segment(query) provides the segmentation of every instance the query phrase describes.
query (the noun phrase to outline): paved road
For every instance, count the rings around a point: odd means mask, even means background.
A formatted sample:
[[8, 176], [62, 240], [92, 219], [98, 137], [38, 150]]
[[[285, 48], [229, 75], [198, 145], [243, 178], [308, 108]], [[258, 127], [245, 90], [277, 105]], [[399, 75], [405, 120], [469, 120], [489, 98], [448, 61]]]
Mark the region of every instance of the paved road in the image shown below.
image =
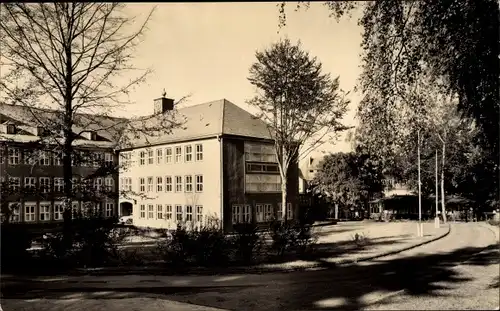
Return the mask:
[[[220, 286], [199, 286], [194, 287], [152, 286], [106, 288], [98, 284], [85, 288], [37, 289], [29, 290], [26, 284], [23, 292], [4, 287], [2, 304], [3, 310], [123, 310], [124, 306], [128, 310], [206, 310], [201, 307], [173, 303], [175, 301], [231, 310], [336, 310], [382, 309], [492, 309], [498, 305], [498, 250], [493, 233], [486, 228], [473, 223], [453, 225], [451, 234], [442, 240], [374, 262], [346, 266], [330, 270], [282, 274], [276, 274], [271, 280], [267, 277], [258, 282], [227, 286], [222, 281]], [[459, 264], [489, 245], [494, 245], [465, 264]], [[377, 302], [380, 298], [393, 293], [397, 294]]]

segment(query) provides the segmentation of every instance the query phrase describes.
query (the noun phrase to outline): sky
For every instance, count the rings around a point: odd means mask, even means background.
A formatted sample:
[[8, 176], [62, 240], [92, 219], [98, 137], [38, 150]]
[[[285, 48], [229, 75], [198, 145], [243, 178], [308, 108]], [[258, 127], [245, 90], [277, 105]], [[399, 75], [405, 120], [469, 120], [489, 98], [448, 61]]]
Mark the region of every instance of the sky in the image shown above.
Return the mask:
[[[141, 68], [152, 68], [153, 72], [145, 83], [138, 86], [130, 95], [130, 100], [135, 103], [118, 113], [122, 116], [145, 115], [153, 112], [153, 100], [161, 96], [163, 89], [167, 91], [167, 97], [177, 100], [191, 93], [189, 100], [183, 106], [194, 105], [224, 98], [255, 114], [256, 110], [244, 103], [254, 95], [254, 89], [247, 79], [250, 66], [255, 60], [255, 50], [263, 50], [281, 38], [287, 37], [293, 42], [301, 41], [303, 49], [322, 62], [324, 73], [330, 73], [333, 77], [340, 76], [340, 87], [346, 91], [351, 91], [349, 111], [342, 122], [347, 125], [355, 125], [355, 111], [360, 98], [353, 89], [360, 73], [360, 55], [361, 29], [357, 24], [358, 11], [350, 18], [344, 18], [339, 22], [328, 16], [328, 10], [320, 3], [311, 3], [310, 9], [295, 12], [295, 3], [287, 3], [287, 25], [279, 30], [279, 12], [276, 3], [230, 3], [128, 3], [126, 9], [126, 14], [135, 15], [138, 22], [142, 21], [155, 5], [156, 8], [142, 42], [137, 48], [133, 64]], [[334, 145], [328, 144], [317, 149], [313, 154], [327, 152], [350, 151], [350, 145], [342, 138]]]

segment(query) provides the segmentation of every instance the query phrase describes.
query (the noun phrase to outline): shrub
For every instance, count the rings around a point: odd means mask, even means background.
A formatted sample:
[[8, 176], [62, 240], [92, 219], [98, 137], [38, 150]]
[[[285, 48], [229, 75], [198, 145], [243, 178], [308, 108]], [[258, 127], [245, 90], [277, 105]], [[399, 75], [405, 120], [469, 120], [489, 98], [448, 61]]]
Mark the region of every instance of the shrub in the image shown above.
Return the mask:
[[277, 256], [282, 257], [285, 253], [289, 249], [294, 246], [294, 243], [297, 239], [297, 232], [291, 222], [283, 222], [275, 220], [270, 225], [270, 233], [272, 241], [271, 249], [275, 251]]
[[23, 262], [30, 259], [30, 255], [27, 249], [31, 247], [33, 236], [34, 235], [22, 225], [18, 224], [1, 224], [1, 261], [2, 269], [8, 270], [17, 268], [18, 267], [23, 267]]
[[303, 256], [309, 254], [313, 249], [313, 245], [316, 244], [318, 237], [315, 233], [313, 228], [311, 224], [307, 222], [300, 221], [292, 228], [295, 230], [295, 234], [291, 235], [293, 239], [291, 244], [296, 247], [297, 253], [298, 251], [299, 256]]
[[233, 244], [235, 251], [236, 260], [245, 263], [250, 263], [254, 261], [256, 255], [260, 253], [262, 245], [260, 237], [258, 233], [258, 228], [256, 224], [246, 223], [242, 223], [234, 226], [236, 233], [233, 239]]

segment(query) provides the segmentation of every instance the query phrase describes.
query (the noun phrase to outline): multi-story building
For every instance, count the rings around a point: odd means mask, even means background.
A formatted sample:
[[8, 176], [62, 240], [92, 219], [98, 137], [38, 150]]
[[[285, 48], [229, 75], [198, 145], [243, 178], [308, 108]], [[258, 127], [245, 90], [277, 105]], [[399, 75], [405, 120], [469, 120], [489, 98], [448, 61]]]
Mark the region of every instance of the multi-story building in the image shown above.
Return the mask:
[[[35, 224], [59, 222], [63, 220], [64, 181], [63, 176], [62, 150], [55, 142], [51, 145], [47, 136], [58, 139], [57, 135], [47, 133], [47, 126], [38, 123], [42, 119], [48, 122], [60, 117], [59, 112], [55, 111], [29, 108], [18, 105], [0, 104], [0, 185], [4, 185], [0, 192], [0, 202], [3, 221], [8, 216], [8, 221]], [[77, 137], [73, 144], [75, 151], [73, 161], [73, 184], [74, 188], [73, 207], [75, 211], [92, 205], [106, 216], [117, 215], [117, 196], [96, 194], [117, 193], [117, 171], [109, 170], [109, 174], [100, 174], [96, 171], [104, 166], [112, 166], [118, 163], [117, 155], [114, 149], [116, 142], [113, 124], [123, 124], [123, 119], [111, 118], [87, 115], [75, 115], [81, 127], [75, 126], [73, 130]], [[36, 119], [32, 114], [38, 114]]]
[[[244, 222], [264, 223], [276, 218], [281, 218], [281, 179], [274, 147], [274, 143], [264, 122], [226, 99], [215, 101], [179, 109], [176, 111], [186, 119], [182, 127], [174, 128], [170, 134], [155, 137], [141, 136], [130, 140], [131, 147], [120, 150], [120, 167], [124, 168], [120, 173], [120, 189], [138, 194], [134, 197], [120, 198], [120, 211], [133, 210], [133, 221], [136, 226], [174, 229], [179, 223], [204, 224], [210, 219], [220, 220], [225, 231], [231, 231], [234, 224]], [[287, 218], [293, 218], [297, 208], [298, 176], [298, 167], [296, 163], [289, 169]], [[173, 109], [173, 100], [164, 97], [155, 100], [155, 114], [164, 114]]]

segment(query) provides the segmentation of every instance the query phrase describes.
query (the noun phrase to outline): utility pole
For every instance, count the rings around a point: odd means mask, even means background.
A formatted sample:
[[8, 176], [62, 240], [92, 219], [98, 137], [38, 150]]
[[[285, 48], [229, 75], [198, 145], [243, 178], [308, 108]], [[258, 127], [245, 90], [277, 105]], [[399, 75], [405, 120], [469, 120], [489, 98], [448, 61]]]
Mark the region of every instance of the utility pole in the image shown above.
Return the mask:
[[436, 209], [435, 224], [435, 228], [439, 228], [440, 224], [439, 215], [438, 217], [439, 205], [439, 201], [438, 196], [439, 190], [438, 183], [439, 185], [438, 178], [438, 152], [436, 149], [435, 164], [435, 176], [436, 194], [435, 202], [436, 204]]

